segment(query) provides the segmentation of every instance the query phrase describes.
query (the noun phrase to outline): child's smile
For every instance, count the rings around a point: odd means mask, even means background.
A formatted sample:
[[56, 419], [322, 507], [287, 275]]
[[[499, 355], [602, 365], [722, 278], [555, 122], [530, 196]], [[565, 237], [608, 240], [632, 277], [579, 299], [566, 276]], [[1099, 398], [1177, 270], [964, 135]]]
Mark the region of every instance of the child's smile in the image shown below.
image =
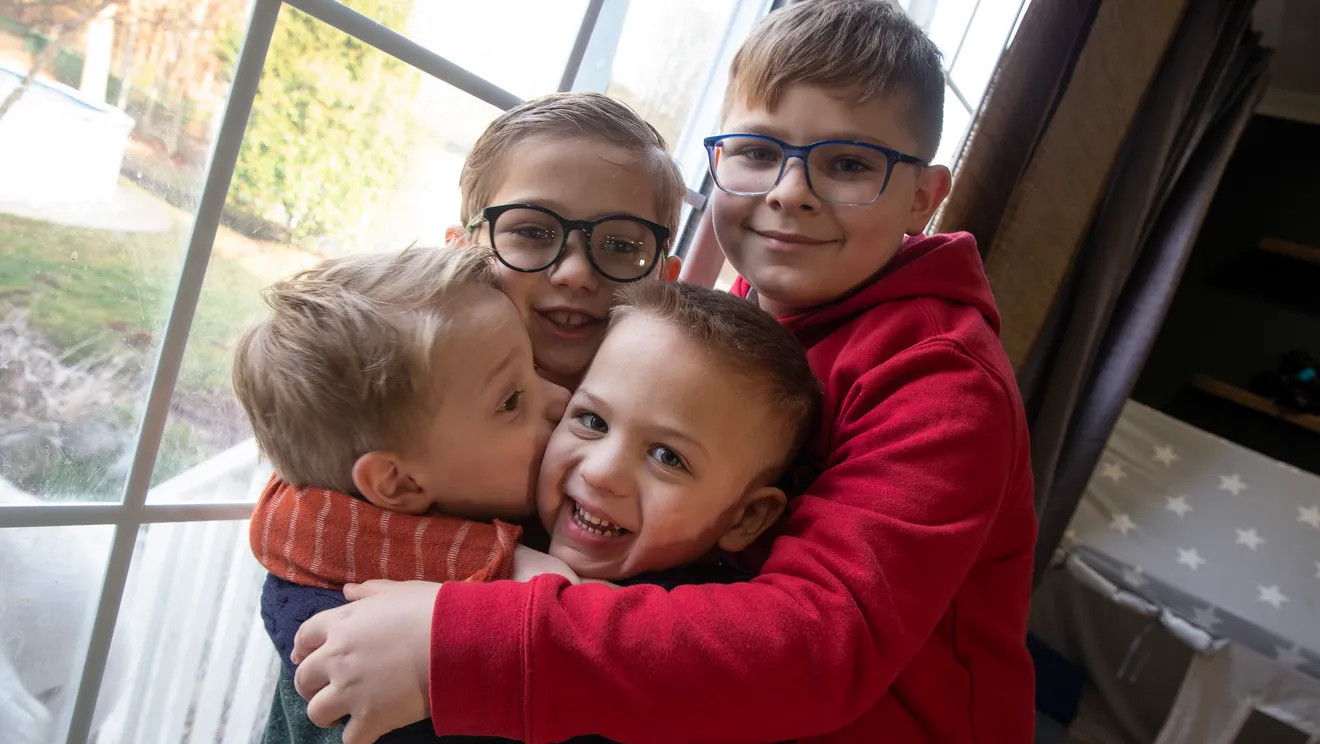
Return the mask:
[[616, 538], [628, 535], [631, 531], [591, 510], [583, 507], [581, 503], [570, 497], [566, 497], [565, 507], [571, 507], [571, 511], [567, 508], [561, 509], [568, 515], [574, 525], [591, 534], [609, 538]]
[[[538, 489], [538, 509], [551, 538], [550, 552], [586, 578], [619, 579], [702, 560], [741, 517], [750, 485], [769, 459], [781, 458], [783, 434], [766, 417], [747, 410], [747, 385], [733, 378], [702, 348], [671, 323], [637, 313], [615, 322], [547, 446]], [[651, 382], [662, 368], [665, 374], [665, 399], [657, 399]]]
[[584, 308], [578, 308], [562, 305], [551, 305], [546, 307], [532, 309], [537, 323], [544, 326], [543, 334], [553, 339], [557, 339], [563, 342], [578, 342], [598, 336], [602, 331], [607, 318]]

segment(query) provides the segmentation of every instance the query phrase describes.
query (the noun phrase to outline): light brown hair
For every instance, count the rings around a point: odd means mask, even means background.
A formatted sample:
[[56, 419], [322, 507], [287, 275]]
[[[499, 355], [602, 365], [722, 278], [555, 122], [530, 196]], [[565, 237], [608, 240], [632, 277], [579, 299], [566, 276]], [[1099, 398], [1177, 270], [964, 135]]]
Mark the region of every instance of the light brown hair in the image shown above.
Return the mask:
[[604, 95], [593, 93], [569, 92], [546, 95], [521, 104], [496, 118], [479, 137], [466, 158], [460, 176], [461, 204], [461, 224], [467, 225], [489, 202], [505, 165], [504, 155], [521, 141], [532, 138], [586, 138], [606, 141], [634, 154], [656, 184], [658, 221], [676, 234], [686, 188], [676, 164], [669, 154], [663, 137], [628, 105]]
[[726, 373], [746, 382], [752, 394], [759, 397], [772, 418], [782, 425], [787, 446], [772, 466], [766, 478], [773, 480], [783, 473], [818, 422], [822, 400], [821, 388], [810, 367], [804, 350], [791, 333], [769, 314], [751, 302], [728, 293], [683, 282], [648, 282], [629, 285], [620, 291], [620, 304], [611, 313], [611, 325], [636, 313], [670, 323], [713, 357]]
[[942, 129], [944, 98], [944, 77], [940, 50], [912, 20], [888, 0], [805, 0], [771, 13], [754, 28], [733, 59], [724, 107], [725, 116], [736, 101], [773, 109], [789, 86], [800, 83], [834, 89], [859, 104], [886, 97], [906, 107], [905, 119], [922, 151], [912, 154], [929, 160], [936, 154]]
[[441, 402], [435, 366], [445, 326], [462, 311], [463, 295], [477, 287], [496, 287], [490, 255], [483, 250], [411, 247], [399, 253], [361, 254], [327, 261], [266, 288], [264, 298], [274, 314], [248, 329], [239, 340], [233, 366], [233, 387], [252, 425], [260, 449], [272, 462], [279, 477], [293, 484], [328, 488], [353, 494], [352, 468], [359, 457], [367, 452], [400, 448], [412, 438]]

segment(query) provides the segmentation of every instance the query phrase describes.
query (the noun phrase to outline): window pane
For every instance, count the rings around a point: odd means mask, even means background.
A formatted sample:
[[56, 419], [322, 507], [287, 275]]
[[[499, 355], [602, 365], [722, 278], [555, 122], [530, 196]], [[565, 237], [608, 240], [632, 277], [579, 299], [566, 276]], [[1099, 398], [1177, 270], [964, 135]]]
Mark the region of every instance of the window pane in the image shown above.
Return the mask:
[[441, 245], [446, 227], [459, 222], [458, 174], [471, 143], [499, 111], [286, 5], [281, 11], [227, 201], [227, 222], [217, 236], [177, 385], [148, 499], [149, 503], [255, 499], [270, 467], [257, 461], [250, 427], [232, 391], [233, 349], [243, 330], [268, 312], [259, 296], [263, 287], [325, 258], [366, 250], [399, 250], [413, 242]]
[[[104, 722], [98, 740], [106, 742], [219, 744], [223, 742], [258, 743], [269, 711], [278, 659], [257, 611], [264, 572], [250, 554], [247, 521], [147, 525], [140, 530], [113, 642], [111, 660], [95, 715]], [[113, 648], [129, 651], [117, 660]]]
[[922, 27], [944, 55], [944, 65], [951, 65], [977, 4], [977, 0], [900, 0], [899, 4], [916, 23]]
[[675, 146], [714, 61], [734, 6], [733, 0], [671, 0], [660, 2], [642, 0], [630, 3], [612, 62], [607, 93], [630, 104], [662, 134], [671, 147]]
[[[207, 3], [120, 3], [77, 30], [16, 104], [0, 117], [0, 251], [0, 469], [0, 475], [41, 498], [102, 501], [118, 499], [127, 472], [164, 321], [176, 281], [233, 62], [232, 51], [246, 24], [245, 0], [213, 0]], [[49, 3], [0, 3], [0, 99], [17, 86], [58, 23], [70, 20]]]
[[981, 0], [958, 58], [949, 72], [954, 82], [973, 105], [979, 105], [997, 65], [1019, 11], [1022, 0]]
[[587, 0], [484, 0], [480, 2], [438, 2], [431, 0], [347, 0], [345, 4], [395, 30], [460, 66], [524, 99], [556, 91], [583, 18]]
[[952, 169], [956, 164], [954, 159], [960, 150], [962, 142], [972, 124], [972, 115], [963, 105], [951, 89], [946, 86], [944, 107], [943, 126], [939, 148], [932, 163], [948, 166]]
[[[0, 529], [0, 700], [6, 711], [4, 741], [33, 742], [62, 741], [69, 722], [113, 532], [109, 526]], [[93, 736], [103, 725], [125, 689], [119, 671], [131, 653], [122, 643], [112, 646], [106, 681], [106, 711], [93, 721]], [[24, 503], [28, 499], [3, 491], [0, 503]]]

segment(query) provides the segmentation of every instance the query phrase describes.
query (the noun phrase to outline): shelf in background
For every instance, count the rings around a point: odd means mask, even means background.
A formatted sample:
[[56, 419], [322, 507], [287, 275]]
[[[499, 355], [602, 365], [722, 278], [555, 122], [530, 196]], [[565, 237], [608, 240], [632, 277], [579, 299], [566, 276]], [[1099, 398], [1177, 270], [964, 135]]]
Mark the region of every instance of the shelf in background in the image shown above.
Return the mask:
[[1255, 411], [1269, 415], [1320, 434], [1320, 415], [1302, 413], [1282, 408], [1265, 398], [1242, 388], [1202, 375], [1195, 375], [1191, 384], [1195, 389]]
[[1320, 248], [1310, 246], [1293, 242], [1270, 237], [1263, 237], [1258, 245], [1260, 249], [1273, 254], [1286, 256], [1311, 263], [1320, 265]]

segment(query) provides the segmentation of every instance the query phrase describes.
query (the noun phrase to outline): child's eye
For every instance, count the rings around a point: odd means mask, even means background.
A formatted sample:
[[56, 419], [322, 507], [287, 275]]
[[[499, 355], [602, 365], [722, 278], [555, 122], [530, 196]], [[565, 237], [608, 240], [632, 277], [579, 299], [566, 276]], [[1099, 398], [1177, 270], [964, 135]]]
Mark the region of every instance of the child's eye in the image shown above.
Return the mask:
[[517, 410], [523, 391], [519, 390], [515, 391], [504, 400], [497, 409], [497, 412], [512, 412]]
[[553, 241], [557, 237], [555, 231], [537, 226], [526, 226], [517, 228], [511, 232], [518, 238], [524, 240], [543, 242]]
[[844, 173], [855, 174], [865, 173], [872, 169], [869, 164], [862, 160], [854, 158], [839, 158], [834, 161], [833, 166], [833, 170]]
[[747, 146], [739, 148], [732, 154], [738, 157], [755, 162], [778, 162], [780, 156], [778, 152], [766, 147]]
[[614, 254], [620, 254], [625, 255], [637, 252], [640, 248], [638, 244], [632, 241], [621, 238], [610, 237], [602, 241], [601, 249]]
[[598, 415], [588, 411], [584, 411], [575, 415], [575, 417], [579, 424], [591, 431], [598, 433], [606, 433], [608, 430], [608, 426], [604, 419]]
[[687, 470], [686, 464], [680, 455], [673, 449], [663, 445], [656, 445], [649, 450], [649, 455], [657, 462], [667, 468], [683, 470]]

